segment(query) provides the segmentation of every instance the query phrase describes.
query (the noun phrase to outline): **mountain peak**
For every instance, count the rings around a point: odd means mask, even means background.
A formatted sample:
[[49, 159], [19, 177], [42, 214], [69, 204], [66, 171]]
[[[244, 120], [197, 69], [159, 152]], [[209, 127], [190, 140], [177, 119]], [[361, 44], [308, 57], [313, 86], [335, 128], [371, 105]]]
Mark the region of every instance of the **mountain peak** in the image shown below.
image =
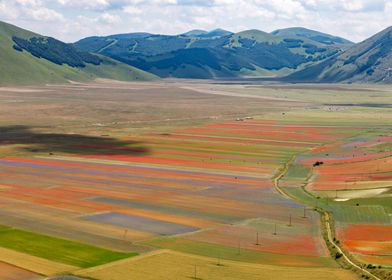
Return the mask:
[[180, 35], [189, 37], [196, 36], [204, 35], [208, 33], [209, 32], [204, 30], [198, 29], [193, 29], [195, 30], [191, 30], [187, 32], [180, 34]]
[[269, 33], [256, 29], [249, 29], [251, 30], [247, 30], [234, 34], [238, 37], [246, 38], [251, 39], [258, 41], [278, 41], [276, 37], [276, 36], [273, 35]]
[[223, 29], [218, 28], [211, 31], [199, 30], [198, 29], [189, 31], [180, 35], [183, 35], [181, 36], [192, 37], [211, 38], [215, 37], [219, 37], [228, 36], [234, 33], [231, 32]]

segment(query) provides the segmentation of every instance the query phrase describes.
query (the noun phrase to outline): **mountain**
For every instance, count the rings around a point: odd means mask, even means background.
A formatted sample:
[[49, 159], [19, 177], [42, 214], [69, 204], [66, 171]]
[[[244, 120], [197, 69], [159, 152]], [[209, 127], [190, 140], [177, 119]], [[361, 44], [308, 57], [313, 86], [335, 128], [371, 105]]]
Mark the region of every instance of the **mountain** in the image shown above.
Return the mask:
[[354, 43], [344, 38], [343, 38], [312, 30], [300, 27], [294, 27], [292, 28], [280, 29], [272, 32], [271, 34], [278, 36], [287, 37], [300, 37], [307, 38], [320, 43], [328, 45], [332, 45], [336, 44], [341, 45], [351, 45]]
[[192, 37], [199, 37], [209, 33], [208, 31], [196, 29], [194, 30], [192, 30], [185, 33], [180, 34], [180, 36], [183, 35], [181, 36]]
[[98, 37], [85, 38], [75, 43], [76, 48], [81, 51], [97, 53], [104, 55], [162, 77], [193, 78], [223, 78], [273, 76], [288, 74], [303, 68], [309, 64], [321, 61], [341, 51], [341, 46], [325, 44], [303, 37], [283, 37], [256, 30], [249, 30], [235, 34], [219, 29], [209, 32], [198, 30], [175, 36], [163, 35], [152, 35], [142, 38]]
[[0, 85], [7, 85], [15, 84], [19, 85], [53, 83], [64, 83], [70, 80], [77, 81], [86, 81], [98, 78], [104, 78], [122, 80], [128, 81], [133, 80], [148, 80], [155, 79], [155, 76], [133, 67], [107, 57], [77, 50], [72, 44], [67, 44], [53, 38], [47, 37], [25, 30], [4, 22], [0, 22]]
[[153, 34], [142, 32], [134, 32], [136, 33], [119, 34], [109, 36], [109, 38], [118, 39], [131, 39], [146, 38], [152, 35]]
[[197, 30], [193, 30], [179, 35], [181, 35], [187, 37], [209, 38], [214, 38], [226, 36], [233, 34], [232, 32], [226, 30], [220, 29], [216, 29], [211, 31]]
[[352, 82], [375, 83], [392, 83], [392, 27], [390, 27], [366, 40], [349, 48], [342, 53], [310, 67], [288, 76], [286, 80], [292, 81], [309, 82]]

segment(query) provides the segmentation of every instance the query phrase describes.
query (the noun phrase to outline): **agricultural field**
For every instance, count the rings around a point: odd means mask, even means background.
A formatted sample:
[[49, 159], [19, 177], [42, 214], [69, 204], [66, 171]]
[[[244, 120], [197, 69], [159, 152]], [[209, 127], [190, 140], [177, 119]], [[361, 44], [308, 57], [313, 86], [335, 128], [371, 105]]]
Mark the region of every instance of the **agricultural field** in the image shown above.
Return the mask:
[[[285, 185], [289, 193], [308, 204], [325, 209], [333, 214], [335, 220], [337, 237], [347, 251], [362, 263], [384, 267], [391, 267], [392, 249], [391, 245], [392, 219], [392, 185], [391, 178], [392, 170], [390, 162], [392, 154], [389, 148], [390, 142], [390, 128], [383, 126], [368, 128], [360, 133], [343, 141], [339, 141], [319, 147], [307, 153], [298, 156], [285, 180]], [[292, 189], [293, 184], [301, 187]], [[317, 161], [320, 165], [314, 165]]]
[[[321, 207], [333, 214], [337, 236], [343, 247], [359, 261], [391, 267], [391, 229], [390, 146], [389, 108], [347, 106], [348, 95], [358, 94], [363, 103], [376, 94], [385, 102], [389, 93], [387, 88], [357, 90], [354, 86], [331, 87], [321, 86], [265, 86], [167, 81], [152, 83], [112, 83], [101, 81], [93, 84], [0, 89], [0, 225], [0, 261], [41, 275], [71, 274], [99, 279], [122, 279], [128, 273], [147, 279], [167, 279], [168, 275], [175, 275], [176, 279], [251, 279], [259, 274], [265, 275], [265, 279], [290, 279], [294, 273], [297, 279], [309, 279], [309, 275], [317, 275], [321, 279], [355, 279], [355, 273], [341, 268], [331, 255], [323, 236], [323, 223], [315, 208]], [[45, 271], [42, 267], [45, 262], [53, 269]], [[341, 91], [345, 96], [334, 98]], [[16, 257], [7, 258], [8, 251]], [[375, 118], [374, 112], [384, 112]], [[357, 234], [370, 231], [376, 234]]]
[[41, 279], [43, 278], [39, 275], [17, 267], [4, 263], [0, 262], [0, 277], [1, 279], [14, 280], [36, 280]]
[[277, 272], [279, 275], [279, 279], [308, 279], [317, 277], [317, 279], [356, 279], [350, 272], [335, 268], [309, 268], [297, 270], [299, 268], [267, 265], [259, 265], [225, 260], [219, 261], [213, 258], [203, 257], [166, 250], [162, 250], [150, 255], [137, 259], [138, 258], [112, 263], [105, 266], [80, 271], [78, 275], [102, 279], [114, 279], [125, 280], [132, 276], [136, 279], [194, 279], [244, 279], [275, 279]]

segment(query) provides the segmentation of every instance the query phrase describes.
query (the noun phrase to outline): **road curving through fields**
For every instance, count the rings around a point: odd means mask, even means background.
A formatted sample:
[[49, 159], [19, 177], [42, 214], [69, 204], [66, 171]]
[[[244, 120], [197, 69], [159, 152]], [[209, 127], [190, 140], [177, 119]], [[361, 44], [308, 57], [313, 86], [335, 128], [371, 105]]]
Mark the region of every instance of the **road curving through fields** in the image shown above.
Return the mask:
[[[324, 215], [324, 219], [321, 219], [323, 224], [322, 225], [323, 229], [325, 226], [326, 232], [327, 240], [324, 241], [328, 242], [334, 246], [338, 252], [344, 259], [348, 265], [355, 269], [360, 271], [373, 279], [378, 280], [383, 280], [378, 277], [368, 270], [359, 266], [355, 262], [350, 259], [350, 255], [343, 250], [334, 240], [333, 236], [333, 232], [335, 232], [335, 230], [331, 224], [331, 215], [325, 210], [321, 208], [317, 208], [317, 211], [322, 215]], [[283, 168], [279, 170], [279, 171], [274, 177], [274, 186], [277, 192], [278, 192], [283, 196], [288, 199], [293, 200], [301, 204], [301, 201], [298, 200], [284, 191], [280, 186], [280, 180], [285, 176], [289, 169], [289, 168], [296, 159], [297, 155], [294, 155], [289, 161], [285, 163]], [[331, 256], [333, 253], [331, 251]], [[329, 246], [327, 246], [329, 249], [330, 250]]]

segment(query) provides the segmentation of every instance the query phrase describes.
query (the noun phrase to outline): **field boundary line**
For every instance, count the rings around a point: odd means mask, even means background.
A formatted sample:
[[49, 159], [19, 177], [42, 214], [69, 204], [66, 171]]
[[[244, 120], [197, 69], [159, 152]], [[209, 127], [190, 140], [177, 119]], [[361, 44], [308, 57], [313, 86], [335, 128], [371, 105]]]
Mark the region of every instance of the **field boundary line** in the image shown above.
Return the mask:
[[78, 267], [57, 262], [56, 262], [24, 253], [1, 247], [0, 248], [0, 261], [23, 269], [36, 273], [43, 275], [51, 275], [76, 271], [80, 268]]
[[124, 263], [134, 262], [139, 260], [142, 259], [153, 256], [172, 252], [171, 250], [165, 249], [158, 249], [160, 250], [155, 250], [147, 253], [132, 257], [108, 263], [102, 265], [89, 268], [85, 269], [78, 270], [74, 273], [77, 274], [82, 274], [96, 271], [98, 270], [110, 268], [110, 267], [120, 265]]
[[261, 175], [255, 172], [244, 172], [228, 171], [221, 169], [210, 169], [195, 167], [187, 168], [183, 166], [178, 165], [178, 166], [173, 165], [161, 164], [153, 164], [123, 161], [92, 158], [86, 158], [66, 156], [37, 156], [36, 159], [55, 160], [62, 161], [77, 162], [95, 164], [105, 164], [129, 167], [154, 168], [158, 168], [164, 170], [177, 171], [181, 171], [195, 173], [203, 173], [211, 175], [231, 176], [246, 177], [257, 179], [267, 179], [271, 178], [266, 175], [261, 176]]

